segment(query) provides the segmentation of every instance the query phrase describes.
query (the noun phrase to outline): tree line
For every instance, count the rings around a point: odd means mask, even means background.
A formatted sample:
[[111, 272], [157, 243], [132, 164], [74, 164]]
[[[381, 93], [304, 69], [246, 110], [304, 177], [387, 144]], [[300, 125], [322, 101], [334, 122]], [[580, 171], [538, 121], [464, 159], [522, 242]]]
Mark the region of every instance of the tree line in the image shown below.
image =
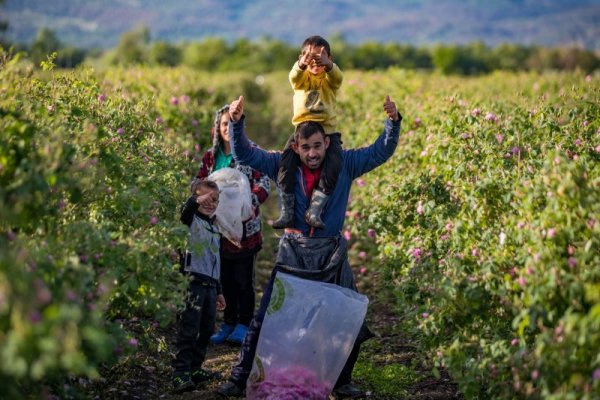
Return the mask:
[[[266, 37], [253, 41], [242, 39], [230, 41], [217, 37], [209, 37], [198, 41], [175, 43], [159, 40], [152, 40], [149, 28], [141, 26], [123, 34], [114, 48], [106, 50], [94, 49], [82, 49], [63, 45], [52, 30], [44, 28], [39, 31], [37, 37], [28, 45], [12, 45], [16, 50], [26, 52], [37, 66], [49, 54], [56, 51], [58, 56], [55, 62], [59, 67], [72, 68], [88, 60], [105, 65], [122, 65], [185, 66], [204, 71], [223, 71], [243, 70], [260, 73], [289, 69], [292, 62], [298, 55], [301, 46], [293, 46], [285, 42]], [[411, 69], [434, 70], [447, 74], [477, 75], [499, 70], [531, 70], [535, 71], [552, 70], [580, 70], [586, 73], [592, 72], [600, 67], [600, 55], [590, 50], [574, 47], [549, 48], [533, 45], [529, 46], [507, 43], [492, 48], [480, 41], [462, 45], [446, 44], [418, 47], [406, 44], [367, 42], [356, 45], [348, 43], [340, 33], [328, 38], [334, 59], [343, 69], [382, 70], [392, 67]], [[8, 46], [5, 39], [0, 45]]]

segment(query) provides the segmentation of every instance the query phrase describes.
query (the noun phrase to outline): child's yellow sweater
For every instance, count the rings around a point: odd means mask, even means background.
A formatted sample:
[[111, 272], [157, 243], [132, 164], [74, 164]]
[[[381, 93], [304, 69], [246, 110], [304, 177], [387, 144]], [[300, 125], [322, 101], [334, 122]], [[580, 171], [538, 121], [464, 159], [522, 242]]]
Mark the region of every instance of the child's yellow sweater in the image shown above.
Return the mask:
[[300, 69], [297, 61], [293, 66], [289, 74], [290, 83], [294, 90], [293, 103], [293, 114], [292, 123], [296, 126], [303, 121], [312, 121], [319, 122], [323, 127], [326, 134], [337, 132], [336, 110], [335, 109], [337, 92], [341, 86], [343, 79], [343, 75], [338, 66], [334, 63], [330, 71], [315, 75], [306, 70]]

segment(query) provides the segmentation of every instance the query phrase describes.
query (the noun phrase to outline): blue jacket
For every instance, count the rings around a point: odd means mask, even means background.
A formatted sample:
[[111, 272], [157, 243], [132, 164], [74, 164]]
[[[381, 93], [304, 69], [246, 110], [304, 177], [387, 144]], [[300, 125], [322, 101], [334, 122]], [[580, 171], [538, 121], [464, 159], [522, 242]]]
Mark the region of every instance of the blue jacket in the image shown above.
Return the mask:
[[[315, 229], [312, 237], [333, 237], [340, 234], [344, 226], [346, 209], [351, 188], [352, 180], [370, 171], [387, 161], [393, 154], [397, 146], [399, 136], [401, 116], [397, 122], [386, 117], [384, 130], [374, 143], [366, 147], [343, 151], [343, 166], [335, 188], [324, 208], [321, 217], [325, 225], [325, 229]], [[231, 141], [233, 157], [238, 163], [249, 166], [276, 181], [282, 152], [273, 152], [264, 150], [252, 145], [244, 132], [244, 116], [238, 121], [229, 124], [229, 136]], [[305, 222], [304, 215], [309, 205], [310, 200], [307, 195], [306, 184], [300, 167], [297, 173], [297, 181], [302, 183], [295, 188], [295, 229], [300, 230], [304, 236], [309, 236], [310, 226]]]

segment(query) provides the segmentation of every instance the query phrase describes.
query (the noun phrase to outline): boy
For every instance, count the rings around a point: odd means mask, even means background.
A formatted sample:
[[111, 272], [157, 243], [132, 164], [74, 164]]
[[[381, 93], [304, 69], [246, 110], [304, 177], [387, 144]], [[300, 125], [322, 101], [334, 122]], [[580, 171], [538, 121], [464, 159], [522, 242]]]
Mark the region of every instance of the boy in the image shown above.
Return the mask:
[[[293, 117], [292, 122], [296, 128], [301, 123], [307, 121], [319, 122], [330, 139], [322, 172], [317, 178], [319, 186], [314, 190], [309, 207], [305, 214], [306, 223], [315, 228], [325, 228], [320, 215], [330, 195], [334, 190], [342, 165], [342, 159], [341, 134], [336, 131], [336, 123], [335, 106], [337, 93], [342, 84], [343, 76], [341, 71], [332, 59], [329, 43], [323, 38], [319, 36], [311, 36], [304, 41], [300, 55], [289, 74], [289, 80], [294, 90], [293, 105]], [[300, 165], [299, 160], [293, 149], [293, 134], [285, 145], [277, 178], [278, 185], [281, 191], [281, 217], [272, 224], [275, 229], [290, 228], [294, 225], [294, 191], [296, 170]]]
[[189, 247], [184, 260], [184, 271], [191, 276], [187, 292], [185, 309], [180, 316], [176, 345], [176, 356], [172, 363], [174, 370], [173, 391], [178, 393], [194, 389], [195, 385], [218, 377], [218, 374], [200, 368], [205, 359], [210, 336], [213, 332], [216, 318], [216, 310], [225, 310], [225, 300], [222, 294], [219, 281], [220, 275], [220, 264], [219, 251], [220, 235], [213, 221], [219, 198], [219, 190], [216, 182], [195, 179], [191, 187], [192, 195], [183, 206], [180, 220], [190, 228]]

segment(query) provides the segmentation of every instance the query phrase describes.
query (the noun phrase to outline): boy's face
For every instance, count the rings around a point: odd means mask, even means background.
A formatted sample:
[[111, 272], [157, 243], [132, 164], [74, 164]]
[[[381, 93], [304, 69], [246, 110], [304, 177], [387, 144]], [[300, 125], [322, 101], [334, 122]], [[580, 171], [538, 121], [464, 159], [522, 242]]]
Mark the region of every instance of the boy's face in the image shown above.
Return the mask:
[[197, 188], [195, 193], [198, 198], [198, 204], [199, 202], [198, 210], [202, 215], [207, 216], [212, 216], [215, 212], [217, 208], [219, 200], [219, 194], [218, 190], [205, 186], [201, 186]]
[[[303, 55], [309, 54], [311, 60], [307, 66], [307, 70], [311, 73], [315, 75], [322, 74], [325, 70], [325, 66], [318, 64], [316, 60], [321, 57], [321, 51], [322, 47], [310, 45], [303, 49]], [[322, 53], [330, 60], [332, 59], [325, 49]]]

